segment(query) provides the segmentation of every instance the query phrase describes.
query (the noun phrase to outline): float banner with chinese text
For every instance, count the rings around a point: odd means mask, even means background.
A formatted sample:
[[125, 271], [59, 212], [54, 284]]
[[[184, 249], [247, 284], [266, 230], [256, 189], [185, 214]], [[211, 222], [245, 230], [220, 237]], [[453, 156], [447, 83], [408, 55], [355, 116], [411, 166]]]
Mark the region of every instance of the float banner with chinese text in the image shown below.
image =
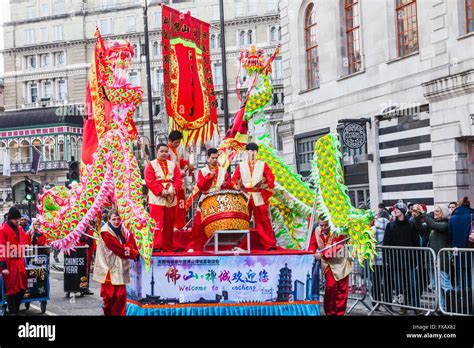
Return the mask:
[[312, 281], [311, 277], [314, 259], [312, 254], [295, 254], [291, 255], [269, 255], [207, 256], [153, 257], [150, 272], [146, 272], [140, 262], [132, 262], [131, 269], [131, 282], [128, 288], [128, 298], [142, 304], [160, 305], [177, 304], [206, 303], [212, 304], [239, 303], [248, 301], [257, 302], [286, 302], [312, 300]]
[[165, 96], [167, 113], [170, 119], [170, 128], [182, 132], [184, 142], [194, 144], [209, 141], [217, 128], [217, 105], [213, 83], [209, 47], [209, 24], [191, 16], [189, 12], [185, 14], [163, 4], [162, 23], [162, 44]]

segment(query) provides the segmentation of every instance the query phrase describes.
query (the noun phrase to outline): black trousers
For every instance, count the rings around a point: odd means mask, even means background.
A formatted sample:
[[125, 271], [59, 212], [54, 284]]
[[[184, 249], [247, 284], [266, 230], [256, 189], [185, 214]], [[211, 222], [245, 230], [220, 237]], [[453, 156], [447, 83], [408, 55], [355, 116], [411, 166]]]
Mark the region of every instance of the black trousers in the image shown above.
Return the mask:
[[20, 307], [20, 303], [23, 298], [24, 294], [27, 290], [21, 290], [21, 291], [14, 294], [8, 295], [6, 295], [6, 299], [9, 313], [11, 315], [17, 315], [19, 311]]

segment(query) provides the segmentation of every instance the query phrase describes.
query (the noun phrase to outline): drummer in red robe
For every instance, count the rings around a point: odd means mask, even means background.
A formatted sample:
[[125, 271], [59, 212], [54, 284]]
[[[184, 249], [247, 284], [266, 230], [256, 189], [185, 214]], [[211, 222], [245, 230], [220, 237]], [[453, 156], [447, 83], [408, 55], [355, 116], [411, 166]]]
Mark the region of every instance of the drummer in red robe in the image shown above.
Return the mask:
[[185, 203], [186, 199], [185, 195], [186, 187], [185, 180], [187, 175], [192, 176], [192, 172], [194, 168], [192, 164], [181, 155], [180, 150], [180, 144], [183, 137], [181, 132], [175, 130], [169, 133], [168, 142], [169, 154], [167, 159], [174, 162], [177, 167], [179, 168], [183, 182], [181, 189], [177, 191], [177, 204], [176, 206], [177, 212], [175, 220], [175, 227], [179, 229], [183, 228], [186, 224], [186, 212]]
[[265, 250], [276, 250], [276, 240], [272, 226], [268, 209], [269, 200], [273, 193], [274, 183], [274, 176], [270, 168], [265, 162], [256, 159], [258, 151], [258, 145], [254, 143], [250, 143], [246, 145], [247, 160], [240, 162], [235, 171], [232, 180], [236, 188], [240, 188], [250, 195], [248, 203], [249, 212], [249, 216], [254, 216], [255, 226], [257, 230], [261, 243]]
[[0, 226], [0, 245], [3, 250], [2, 255], [0, 255], [0, 267], [5, 288], [5, 292], [8, 308], [10, 315], [18, 315], [20, 303], [27, 289], [27, 278], [25, 266], [25, 233], [23, 229], [20, 225], [21, 213], [16, 207], [11, 207], [8, 213], [8, 221]]
[[162, 143], [157, 146], [157, 159], [148, 163], [145, 169], [145, 181], [149, 190], [148, 197], [148, 202], [150, 210], [150, 214], [156, 223], [153, 245], [154, 252], [163, 251], [180, 251], [174, 249], [173, 241], [173, 237], [176, 214], [177, 197], [176, 193], [180, 191], [182, 184], [181, 174], [179, 168], [174, 162], [167, 160], [169, 150], [167, 144]]
[[[206, 194], [224, 189], [228, 189], [232, 187], [230, 179], [230, 176], [227, 171], [218, 164], [218, 150], [215, 148], [210, 148], [207, 152], [207, 165], [198, 172], [197, 186], [202, 194]], [[202, 250], [207, 238], [203, 230], [201, 222], [201, 211], [198, 209], [195, 216], [192, 230], [191, 239], [188, 245], [188, 252], [193, 252], [197, 250]]]

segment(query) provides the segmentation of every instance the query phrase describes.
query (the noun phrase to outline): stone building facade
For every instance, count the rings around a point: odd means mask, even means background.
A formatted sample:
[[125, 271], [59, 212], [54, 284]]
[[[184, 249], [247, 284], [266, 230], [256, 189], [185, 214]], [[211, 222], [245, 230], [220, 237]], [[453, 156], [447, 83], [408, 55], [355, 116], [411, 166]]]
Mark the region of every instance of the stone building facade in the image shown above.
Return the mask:
[[304, 174], [309, 170], [309, 155], [315, 140], [323, 134], [340, 130], [345, 120], [358, 120], [366, 126], [367, 145], [354, 151], [344, 146], [344, 171], [354, 204], [369, 203], [373, 209], [381, 202], [391, 205], [399, 200], [421, 202], [430, 205], [454, 201], [464, 196], [474, 197], [474, 29], [471, 0], [430, 0], [426, 1], [406, 0], [339, 0], [335, 1], [307, 0], [292, 1], [283, 0], [280, 4], [285, 105], [285, 111], [279, 131], [282, 138], [284, 159]]

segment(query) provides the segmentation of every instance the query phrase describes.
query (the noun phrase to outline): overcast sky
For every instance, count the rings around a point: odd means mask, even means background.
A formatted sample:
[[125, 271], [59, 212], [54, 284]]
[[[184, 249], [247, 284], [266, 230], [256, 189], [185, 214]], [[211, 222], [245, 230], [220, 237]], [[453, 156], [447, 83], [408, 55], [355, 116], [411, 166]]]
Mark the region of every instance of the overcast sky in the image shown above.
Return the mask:
[[[4, 50], [4, 40], [3, 23], [9, 21], [10, 15], [10, 0], [0, 0], [0, 50]], [[3, 76], [4, 72], [4, 67], [3, 54], [0, 54], [0, 76]]]

